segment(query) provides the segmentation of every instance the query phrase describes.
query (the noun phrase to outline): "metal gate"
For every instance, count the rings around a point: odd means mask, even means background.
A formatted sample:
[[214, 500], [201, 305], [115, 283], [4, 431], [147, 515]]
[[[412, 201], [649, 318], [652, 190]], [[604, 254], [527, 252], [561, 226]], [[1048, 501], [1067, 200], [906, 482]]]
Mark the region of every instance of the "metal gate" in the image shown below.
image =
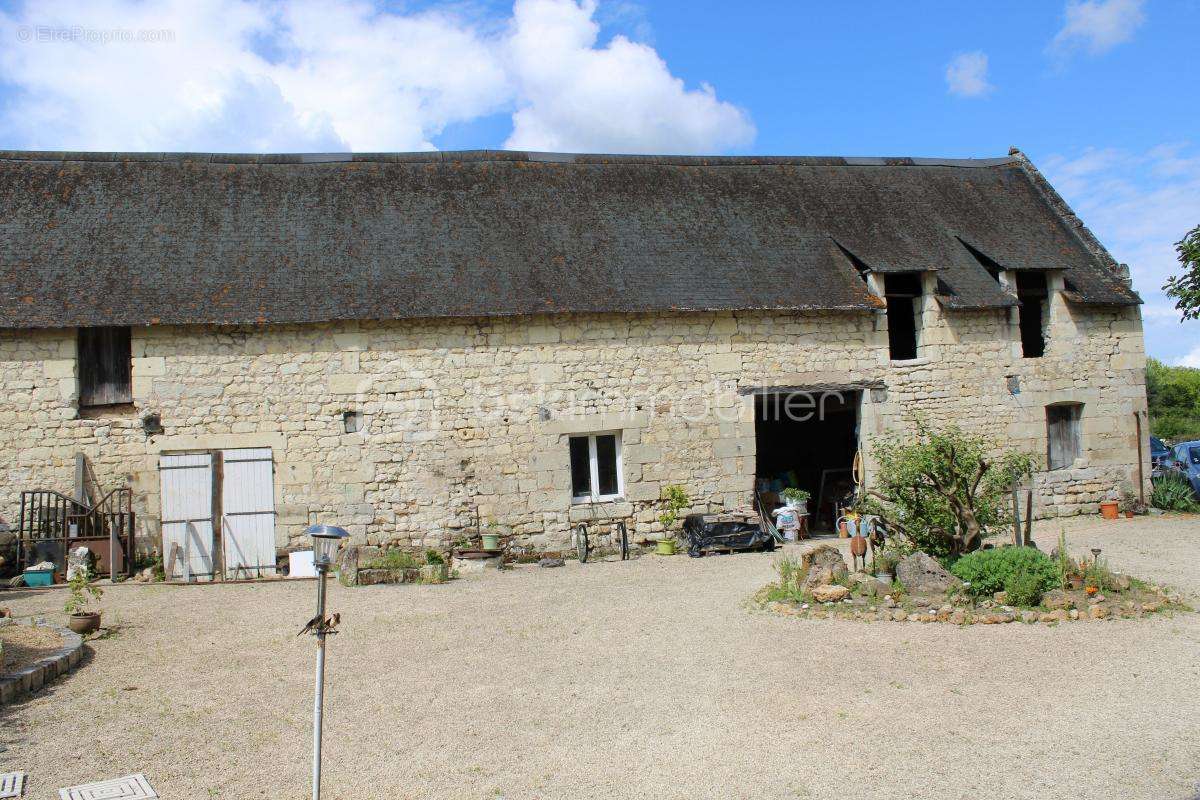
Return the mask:
[[272, 452], [270, 448], [222, 450], [222, 551], [226, 578], [235, 579], [274, 575], [276, 570], [275, 519]]
[[212, 455], [208, 453], [161, 455], [159, 467], [164, 568], [169, 580], [178, 579], [211, 578], [213, 574], [213, 528], [212, 511], [213, 489]]

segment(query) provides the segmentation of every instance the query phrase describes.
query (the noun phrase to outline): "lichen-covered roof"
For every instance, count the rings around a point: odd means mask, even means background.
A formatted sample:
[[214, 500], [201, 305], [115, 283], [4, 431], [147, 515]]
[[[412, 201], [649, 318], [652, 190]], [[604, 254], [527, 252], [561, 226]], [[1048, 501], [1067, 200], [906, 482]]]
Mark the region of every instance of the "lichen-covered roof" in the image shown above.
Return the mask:
[[1062, 269], [1078, 302], [1127, 305], [1139, 301], [1113, 268], [1052, 207], [1021, 158], [951, 161], [904, 159], [599, 156], [488, 152], [316, 156], [0, 152], [0, 328], [203, 323], [298, 323], [334, 320], [521, 315], [534, 313], [770, 309], [864, 309], [876, 306], [859, 271], [938, 270], [942, 300], [953, 308], [999, 307], [1015, 302], [964, 243], [1006, 269]]

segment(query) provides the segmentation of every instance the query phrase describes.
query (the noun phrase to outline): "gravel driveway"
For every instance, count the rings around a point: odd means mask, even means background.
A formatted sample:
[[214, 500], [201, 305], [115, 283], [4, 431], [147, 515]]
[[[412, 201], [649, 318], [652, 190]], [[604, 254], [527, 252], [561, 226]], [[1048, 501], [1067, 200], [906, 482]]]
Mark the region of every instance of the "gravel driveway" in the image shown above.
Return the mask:
[[[331, 587], [331, 609], [342, 612], [342, 633], [330, 640], [325, 785], [328, 798], [953, 798], [1194, 798], [1200, 768], [1200, 614], [1062, 625], [952, 626], [794, 619], [749, 610], [744, 601], [772, 576], [772, 555], [750, 554], [694, 560], [682, 557], [516, 570], [432, 586]], [[164, 798], [304, 798], [307, 794], [314, 641], [294, 634], [311, 614], [313, 583], [298, 582], [194, 587], [120, 585], [103, 597], [106, 622], [119, 624], [118, 634], [95, 643], [90, 663], [41, 694], [0, 712], [0, 768], [29, 772], [27, 798], [49, 798], [58, 786], [144, 771]], [[1075, 551], [1100, 546], [1113, 566], [1200, 594], [1200, 517], [1161, 517], [1108, 523], [1079, 519], [1039, 526], [1038, 539], [1047, 550], [1065, 525]], [[61, 615], [62, 590], [0, 592], [17, 614]]]

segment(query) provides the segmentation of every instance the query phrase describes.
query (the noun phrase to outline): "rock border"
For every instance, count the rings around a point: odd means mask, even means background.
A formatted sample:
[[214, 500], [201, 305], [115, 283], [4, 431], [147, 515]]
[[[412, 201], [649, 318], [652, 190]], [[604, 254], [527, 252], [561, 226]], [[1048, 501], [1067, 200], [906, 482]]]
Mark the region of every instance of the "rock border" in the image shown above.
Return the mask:
[[1140, 603], [1129, 601], [1115, 608], [1090, 603], [1086, 609], [1064, 608], [1049, 610], [1001, 605], [989, 607], [966, 607], [947, 604], [936, 606], [929, 604], [907, 608], [893, 602], [890, 606], [884, 602], [852, 606], [849, 601], [803, 604], [779, 600], [759, 604], [763, 610], [780, 615], [811, 619], [836, 619], [851, 622], [897, 622], [946, 623], [960, 627], [982, 624], [1031, 623], [1055, 624], [1078, 621], [1137, 619], [1161, 613], [1186, 612], [1191, 610], [1180, 601], [1167, 598], [1160, 598]]
[[0, 706], [5, 706], [26, 695], [36, 692], [56, 678], [67, 674], [76, 668], [82, 659], [84, 638], [68, 629], [56, 626], [37, 626], [50, 628], [60, 634], [63, 640], [63, 646], [54, 654], [11, 674], [7, 674], [0, 678]]

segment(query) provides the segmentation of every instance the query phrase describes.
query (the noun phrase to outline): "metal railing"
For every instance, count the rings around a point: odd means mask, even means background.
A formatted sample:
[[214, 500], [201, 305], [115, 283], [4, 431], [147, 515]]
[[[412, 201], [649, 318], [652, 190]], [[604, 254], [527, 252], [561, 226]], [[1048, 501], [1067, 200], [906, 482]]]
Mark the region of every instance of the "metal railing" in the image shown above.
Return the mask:
[[65, 573], [67, 553], [72, 546], [86, 546], [96, 554], [98, 574], [131, 574], [134, 554], [135, 515], [131, 508], [132, 492], [128, 487], [112, 489], [92, 506], [53, 490], [29, 490], [21, 492], [18, 525], [18, 562], [23, 568], [42, 561], [50, 561]]

